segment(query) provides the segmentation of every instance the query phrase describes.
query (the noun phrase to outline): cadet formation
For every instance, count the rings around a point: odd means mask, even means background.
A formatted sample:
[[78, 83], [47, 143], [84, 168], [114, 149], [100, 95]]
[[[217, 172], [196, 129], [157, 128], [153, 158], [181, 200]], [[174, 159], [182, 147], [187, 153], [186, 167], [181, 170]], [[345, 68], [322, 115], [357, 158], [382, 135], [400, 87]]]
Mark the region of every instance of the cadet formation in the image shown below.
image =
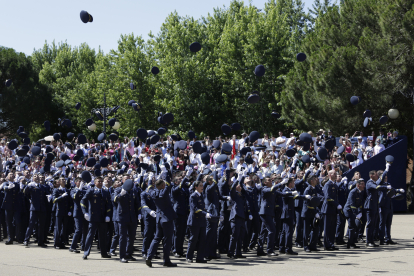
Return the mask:
[[[339, 251], [338, 245], [345, 245], [349, 249], [397, 244], [390, 238], [393, 212], [392, 199], [401, 198], [406, 191], [393, 188], [393, 184], [386, 181], [393, 158], [389, 155], [382, 168], [369, 173], [369, 179], [362, 179], [357, 171], [351, 180], [341, 176], [344, 168], [357, 165], [342, 148], [333, 147], [332, 137], [321, 135], [315, 139], [309, 132], [287, 139], [282, 134], [276, 139], [260, 138], [257, 131], [237, 137], [198, 140], [192, 131], [188, 132], [189, 140], [183, 140], [178, 134], [162, 137], [157, 132], [139, 129], [136, 137], [121, 139], [114, 133], [99, 143], [88, 141], [82, 133], [76, 137], [70, 132], [65, 143], [57, 132], [51, 141], [40, 140], [36, 143], [24, 143], [18, 146], [18, 140], [2, 141], [1, 148], [3, 158], [0, 191], [0, 223], [2, 230], [0, 234], [6, 245], [49, 247], [81, 255], [84, 260], [88, 260], [92, 247], [96, 245], [102, 258], [118, 258], [121, 263], [136, 261], [132, 253], [139, 251], [147, 266], [152, 268], [152, 260], [162, 258], [164, 266], [175, 267], [174, 258], [185, 258], [187, 262], [205, 263], [213, 259], [223, 258], [236, 259], [245, 258], [244, 253], [253, 251], [258, 257], [275, 258], [279, 255], [311, 254], [320, 250]], [[19, 136], [25, 136], [24, 128], [18, 128]], [[332, 162], [334, 155], [342, 162]], [[138, 243], [138, 237], [142, 237], [142, 243]]]

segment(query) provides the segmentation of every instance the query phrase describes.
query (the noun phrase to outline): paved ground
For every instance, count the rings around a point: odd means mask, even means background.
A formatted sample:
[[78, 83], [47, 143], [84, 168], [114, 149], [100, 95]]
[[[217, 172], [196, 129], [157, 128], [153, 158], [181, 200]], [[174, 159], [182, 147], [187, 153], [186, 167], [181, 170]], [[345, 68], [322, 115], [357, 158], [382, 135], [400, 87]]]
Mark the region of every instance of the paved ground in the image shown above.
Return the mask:
[[231, 261], [226, 258], [204, 264], [188, 264], [182, 259], [176, 259], [172, 257], [173, 262], [179, 263], [177, 268], [165, 268], [161, 266], [161, 261], [156, 259], [153, 263], [153, 268], [148, 268], [137, 253], [137, 261], [122, 265], [116, 258], [108, 259], [101, 259], [97, 251], [93, 251], [86, 261], [82, 260], [82, 254], [70, 253], [66, 250], [56, 250], [51, 248], [43, 249], [33, 245], [29, 249], [19, 244], [7, 246], [2, 242], [0, 246], [0, 275], [22, 275], [26, 274], [35, 275], [134, 275], [141, 273], [148, 275], [160, 275], [160, 273], [168, 273], [168, 275], [183, 275], [197, 273], [197, 275], [227, 275], [231, 274], [244, 275], [268, 275], [278, 273], [293, 275], [374, 275], [378, 274], [397, 275], [414, 275], [414, 216], [410, 214], [394, 215], [392, 232], [393, 240], [400, 244], [392, 246], [382, 246], [377, 249], [368, 249], [364, 248], [352, 250], [348, 250], [342, 245], [340, 250], [333, 253], [324, 251], [313, 253], [307, 253], [300, 249], [295, 250], [300, 254], [291, 258], [284, 255], [270, 259], [266, 257], [258, 258], [252, 253], [247, 253], [248, 259]]

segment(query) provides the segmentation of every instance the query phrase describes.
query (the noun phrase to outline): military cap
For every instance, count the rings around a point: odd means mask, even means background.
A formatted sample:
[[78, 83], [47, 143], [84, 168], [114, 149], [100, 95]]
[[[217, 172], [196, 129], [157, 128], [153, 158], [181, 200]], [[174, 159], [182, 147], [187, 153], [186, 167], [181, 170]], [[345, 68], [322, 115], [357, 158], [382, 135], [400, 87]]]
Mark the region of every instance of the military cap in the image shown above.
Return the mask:
[[289, 157], [291, 157], [295, 156], [296, 152], [294, 149], [289, 149], [286, 151], [286, 155]]
[[230, 155], [232, 152], [232, 146], [228, 143], [223, 143], [221, 151], [222, 154]]
[[212, 145], [213, 145], [214, 148], [218, 150], [221, 148], [221, 142], [218, 140], [214, 140]]
[[147, 170], [148, 168], [148, 164], [146, 163], [139, 163], [138, 168], [141, 168], [143, 170]]
[[186, 149], [187, 147], [187, 142], [185, 140], [181, 140], [177, 142], [177, 147], [182, 150]]
[[142, 104], [138, 103], [133, 103], [132, 106], [135, 111], [140, 111], [141, 107], [142, 109]]
[[108, 121], [108, 125], [112, 127], [115, 125], [116, 121], [116, 119], [114, 118], [112, 118]]
[[112, 141], [117, 141], [118, 139], [118, 135], [114, 133], [112, 133], [109, 135], [109, 139]]
[[92, 15], [91, 15], [86, 11], [82, 10], [80, 13], [80, 18], [83, 23], [93, 22], [93, 18]]
[[90, 173], [88, 171], [84, 171], [81, 173], [81, 177], [83, 181], [87, 183], [91, 182], [92, 178]]
[[[136, 88], [136, 87], [131, 81], [130, 86], [130, 88], [131, 90], [135, 90]], [[128, 104], [129, 104], [129, 103], [128, 102]], [[131, 105], [132, 105], [132, 104], [131, 103]]]
[[65, 161], [70, 158], [69, 157], [66, 153], [65, 153], [63, 153], [60, 155], [60, 159], [64, 161]]
[[372, 117], [372, 114], [370, 110], [365, 110], [363, 114], [364, 119], [365, 118], [370, 117]]
[[221, 131], [225, 134], [223, 135], [227, 135], [231, 133], [231, 127], [226, 124], [223, 124], [221, 127]]
[[194, 139], [196, 135], [195, 135], [194, 131], [190, 130], [188, 133], [188, 137], [191, 139]]
[[262, 65], [257, 65], [255, 68], [254, 73], [257, 77], [261, 77], [264, 76], [265, 72], [265, 67]]
[[241, 125], [238, 123], [233, 123], [231, 126], [232, 130], [237, 131], [239, 131], [241, 129]]
[[96, 163], [96, 159], [93, 157], [91, 157], [87, 159], [86, 164], [87, 167], [93, 167]]
[[320, 147], [322, 148], [319, 148], [317, 156], [322, 160], [324, 160], [328, 158], [328, 152], [326, 148]]
[[154, 161], [157, 162], [159, 162], [161, 160], [161, 156], [159, 155], [155, 155], [154, 157]]
[[163, 115], [162, 118], [163, 122], [166, 124], [168, 124], [174, 120], [174, 115], [171, 113], [167, 113]]
[[10, 87], [12, 83], [12, 80], [11, 79], [7, 79], [5, 82], [5, 86], [8, 87]]
[[396, 190], [394, 189], [389, 189], [387, 192], [387, 197], [391, 198], [396, 195]]
[[352, 96], [350, 99], [351, 104], [353, 105], [357, 105], [359, 102], [360, 98], [357, 96]]
[[26, 156], [23, 158], [23, 162], [27, 164], [28, 166], [31, 162], [30, 157]]
[[105, 168], [106, 167], [108, 166], [109, 162], [109, 160], [105, 157], [104, 157], [100, 159], [100, 163], [101, 167]]
[[349, 153], [348, 154], [347, 153], [345, 157], [346, 159], [346, 160], [350, 162], [354, 162], [355, 160], [354, 155], [353, 155]]
[[325, 142], [325, 147], [327, 150], [331, 150], [335, 147], [336, 141], [332, 139]]
[[65, 164], [63, 160], [58, 160], [60, 161], [56, 162], [56, 167], [59, 168], [63, 167]]
[[79, 134], [78, 137], [78, 144], [85, 144], [87, 141], [86, 136], [82, 134]]
[[31, 151], [34, 156], [38, 156], [41, 152], [41, 148], [39, 146], [36, 146], [32, 147]]
[[299, 140], [307, 143], [312, 143], [312, 137], [309, 133], [303, 132], [305, 133], [301, 133], [299, 137]]
[[160, 140], [160, 136], [155, 134], [155, 136], [154, 134], [151, 138], [151, 144], [155, 144]]
[[28, 151], [24, 149], [20, 149], [18, 150], [17, 150], [16, 154], [20, 157], [27, 156], [25, 155], [29, 152]]
[[265, 150], [267, 147], [263, 145], [259, 144], [254, 147], [255, 149], [255, 150], [261, 151], [259, 150]]
[[249, 147], [243, 147], [240, 151], [240, 153], [241, 155], [245, 155], [249, 152], [251, 152], [251, 148]]
[[315, 208], [319, 206], [321, 201], [320, 202], [320, 198], [316, 196], [315, 196], [311, 198], [308, 203], [308, 206], [315, 207]]
[[256, 141], [260, 138], [260, 135], [258, 131], [252, 131], [249, 136], [249, 139], [250, 143], [254, 143]]
[[124, 161], [123, 161], [117, 165], [119, 166], [117, 167], [122, 168], [124, 165], [126, 170], [127, 169], [129, 168], [129, 164]]
[[310, 143], [304, 143], [303, 147], [302, 148], [303, 151], [309, 151], [310, 147]]
[[203, 152], [205, 153], [202, 153], [200, 157], [202, 162], [202, 163], [206, 165], [209, 164], [210, 160], [210, 156], [207, 152]]
[[23, 137], [22, 142], [27, 145], [30, 144], [30, 138], [28, 137], [24, 138]]
[[158, 67], [154, 66], [153, 66], [151, 70], [152, 74], [157, 75], [159, 72], [160, 71]]
[[251, 163], [252, 165], [254, 161], [251, 156], [246, 156], [244, 159], [245, 163], [250, 165]]
[[138, 129], [136, 133], [138, 138], [143, 139], [141, 140], [145, 140], [148, 136], [148, 133], [146, 129], [141, 128], [139, 129]]
[[305, 53], [298, 53], [296, 57], [299, 62], [301, 62], [305, 61], [307, 57]]
[[16, 149], [18, 146], [18, 141], [15, 139], [14, 139], [10, 141], [7, 146], [8, 146], [9, 149], [12, 150]]
[[403, 200], [404, 198], [404, 194], [402, 193], [397, 193], [393, 198], [393, 199], [398, 200]]
[[271, 114], [272, 117], [276, 119], [279, 119], [281, 116], [279, 113], [274, 110], [273, 110]]
[[197, 42], [193, 42], [190, 46], [190, 51], [193, 52], [197, 52], [201, 50], [201, 44]]
[[159, 135], [162, 135], [166, 133], [166, 129], [161, 127], [161, 128], [158, 129], [157, 132]]
[[202, 152], [202, 144], [198, 141], [194, 143], [192, 147], [194, 152], [194, 153], [201, 154]]
[[70, 119], [64, 119], [61, 124], [61, 126], [65, 126], [69, 128], [73, 127], [72, 126], [72, 123]]
[[75, 109], [78, 110], [80, 109], [81, 105], [80, 101], [79, 103], [78, 101], [75, 106]]
[[388, 117], [386, 116], [382, 116], [379, 121], [382, 126], [384, 124], [387, 123], [388, 119]]
[[148, 136], [151, 137], [155, 134], [155, 131], [153, 130], [149, 130], [148, 132]]
[[340, 154], [341, 154], [345, 151], [345, 147], [344, 146], [340, 146], [337, 150], [337, 153]]
[[225, 154], [221, 154], [216, 158], [216, 162], [218, 163], [222, 163], [227, 161], [228, 159], [227, 155]]
[[259, 93], [258, 91], [253, 91], [249, 96], [247, 100], [249, 104], [250, 103], [255, 103], [259, 102], [260, 98]]
[[98, 136], [98, 141], [101, 141], [105, 139], [106, 138], [106, 134], [104, 133], [100, 133]]
[[28, 134], [26, 132], [22, 131], [23, 132], [19, 132], [19, 134], [18, 134], [20, 138], [24, 138], [23, 139], [28, 137]]
[[386, 162], [389, 163], [393, 163], [394, 161], [394, 157], [390, 155], [387, 155], [385, 158]]
[[302, 158], [302, 162], [305, 163], [310, 163], [310, 156], [308, 155], [303, 155]]
[[131, 179], [127, 179], [124, 183], [122, 187], [125, 191], [129, 191], [133, 189], [132, 188], [134, 187], [134, 184], [132, 180]]

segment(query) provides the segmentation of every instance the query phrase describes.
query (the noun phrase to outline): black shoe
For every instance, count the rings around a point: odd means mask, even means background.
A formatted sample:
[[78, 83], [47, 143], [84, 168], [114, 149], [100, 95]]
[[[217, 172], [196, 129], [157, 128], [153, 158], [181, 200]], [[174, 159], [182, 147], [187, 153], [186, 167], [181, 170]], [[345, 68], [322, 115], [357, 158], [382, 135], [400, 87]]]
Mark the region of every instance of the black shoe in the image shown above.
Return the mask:
[[257, 252], [257, 256], [266, 256], [269, 255], [263, 252]]
[[128, 255], [124, 258], [127, 259], [129, 261], [136, 261], [136, 258], [133, 257], [129, 255]]
[[127, 262], [129, 261], [124, 258], [120, 259], [120, 262], [123, 263], [129, 263]]
[[49, 244], [51, 243], [47, 240], [43, 242], [45, 243], [43, 244]]
[[325, 251], [333, 251], [336, 249], [332, 248], [324, 248]]
[[298, 255], [298, 253], [293, 251], [286, 251], [286, 255]]
[[186, 262], [189, 263], [193, 263], [193, 260], [189, 259], [186, 259]]
[[338, 241], [340, 242], [336, 242], [336, 245], [342, 245], [347, 244], [343, 241]]
[[28, 242], [26, 240], [23, 244], [24, 246], [28, 246]]
[[398, 244], [398, 243], [391, 240], [389, 241], [387, 241], [386, 244], [389, 245], [394, 245]]
[[200, 260], [196, 259], [196, 263], [207, 263], [207, 260]]
[[82, 260], [87, 260], [87, 256], [85, 255], [84, 254], [82, 258], [84, 259]]
[[347, 248], [350, 249], [357, 249], [361, 247], [354, 245], [353, 245], [347, 245]]
[[212, 260], [208, 257], [205, 257], [204, 260], [206, 261], [210, 261]]
[[216, 254], [212, 256], [208, 256], [209, 259], [219, 259], [222, 257], [218, 254]]
[[112, 252], [109, 252], [109, 255], [112, 256], [117, 256], [117, 254]]
[[305, 252], [311, 253], [309, 252], [313, 252], [308, 248], [307, 249], [306, 247]]
[[278, 254], [273, 252], [272, 253], [268, 253], [267, 256], [269, 257], [273, 257], [278, 256]]
[[233, 260], [236, 259], [238, 258], [233, 255], [231, 255], [227, 254], [227, 256], [228, 258]]
[[80, 251], [79, 250], [70, 248], [69, 251], [69, 252], [76, 253], [80, 253]]
[[156, 255], [152, 258], [155, 259], [160, 259], [162, 258], [157, 255]]
[[13, 241], [7, 241], [6, 240], [5, 245], [12, 245], [13, 243]]
[[148, 259], [146, 260], [146, 264], [148, 267], [152, 267], [152, 263], [150, 259]]
[[365, 246], [370, 247], [378, 247], [378, 245], [374, 243], [369, 243]]
[[335, 250], [339, 250], [339, 248], [334, 246], [335, 247], [331, 247]]
[[284, 254], [285, 254], [285, 251], [279, 251], [279, 255]]
[[38, 244], [38, 246], [44, 248], [48, 247], [48, 245], [43, 243], [44, 244]]
[[183, 254], [175, 253], [174, 252], [174, 256], [177, 258], [183, 258], [184, 257]]
[[176, 264], [169, 262], [168, 263], [164, 263], [163, 266], [170, 267], [177, 267], [177, 264]]
[[319, 249], [315, 248], [309, 248], [310, 250], [316, 252], [317, 251], [321, 251]]
[[242, 255], [235, 255], [236, 258], [246, 258], [246, 256]]
[[383, 241], [380, 241], [380, 245], [385, 245], [387, 244]]
[[101, 258], [111, 258], [111, 256], [107, 254], [105, 255], [101, 255]]

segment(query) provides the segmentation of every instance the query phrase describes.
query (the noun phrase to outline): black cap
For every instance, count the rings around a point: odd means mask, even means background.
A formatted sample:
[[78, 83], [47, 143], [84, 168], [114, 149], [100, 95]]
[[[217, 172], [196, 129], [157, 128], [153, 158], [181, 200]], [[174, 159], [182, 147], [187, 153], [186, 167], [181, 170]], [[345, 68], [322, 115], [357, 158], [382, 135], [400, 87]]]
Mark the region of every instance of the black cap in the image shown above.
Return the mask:
[[190, 130], [188, 133], [188, 137], [191, 139], [194, 139], [196, 135], [195, 135], [194, 131]]
[[351, 104], [353, 105], [357, 105], [358, 104], [360, 99], [359, 98], [358, 96], [352, 96], [350, 99]]
[[153, 66], [151, 70], [152, 74], [157, 75], [159, 72], [160, 71], [158, 67], [154, 66], [154, 68]]
[[193, 52], [197, 52], [201, 50], [201, 44], [197, 42], [193, 42], [190, 46], [190, 51]]
[[167, 124], [171, 123], [174, 119], [174, 115], [171, 113], [167, 113], [162, 116], [162, 121], [166, 124]]
[[260, 138], [260, 135], [258, 131], [252, 131], [249, 136], [249, 139], [250, 143], [254, 143], [256, 141]]
[[384, 124], [387, 123], [388, 119], [388, 117], [386, 116], [382, 116], [379, 121], [382, 126]]
[[66, 153], [65, 153], [63, 153], [60, 155], [60, 159], [64, 161], [65, 161], [70, 158], [69, 157]]
[[91, 157], [87, 159], [86, 164], [87, 167], [93, 167], [96, 163], [96, 159], [93, 157]]
[[82, 10], [80, 13], [80, 18], [83, 23], [93, 22], [93, 18], [92, 15], [91, 15], [86, 11]]
[[259, 93], [258, 91], [253, 91], [252, 94], [249, 95], [248, 100], [247, 98], [248, 103], [255, 103], [259, 102], [260, 98]]
[[34, 156], [38, 156], [41, 152], [41, 148], [37, 146], [33, 146], [35, 147], [32, 147], [31, 151]]
[[231, 133], [231, 127], [226, 124], [224, 124], [221, 126], [221, 130], [225, 136], [226, 135], [227, 135]]
[[303, 155], [302, 158], [302, 162], [305, 163], [310, 163], [310, 156], [308, 155]]
[[90, 118], [86, 120], [85, 123], [85, 124], [87, 127], [93, 124], [95, 122]]
[[372, 117], [372, 114], [370, 110], [365, 110], [363, 116], [364, 118], [371, 117]]
[[320, 147], [322, 148], [319, 148], [318, 152], [317, 156], [318, 154], [319, 159], [324, 160], [328, 158], [328, 152], [326, 148]]
[[308, 133], [304, 132], [306, 133], [301, 133], [299, 137], [299, 140], [307, 143], [312, 143], [312, 136]]
[[5, 86], [7, 87], [10, 87], [12, 83], [11, 79], [7, 79], [5, 82]]
[[118, 135], [114, 133], [112, 133], [109, 135], [109, 139], [114, 142], [118, 140]]
[[161, 127], [161, 128], [158, 129], [157, 132], [159, 135], [162, 135], [166, 133], [166, 129]]
[[160, 136], [155, 134], [155, 136], [154, 134], [151, 138], [151, 144], [155, 144], [160, 140]]
[[17, 148], [18, 146], [18, 141], [15, 139], [11, 140], [8, 144], [8, 148], [11, 150], [13, 150]]
[[301, 62], [305, 61], [307, 57], [305, 53], [298, 53], [296, 57], [299, 62]]
[[296, 150], [294, 149], [289, 149], [286, 151], [286, 155], [289, 157], [291, 157], [295, 156], [296, 152]]
[[325, 142], [325, 147], [327, 150], [331, 150], [335, 147], [336, 141], [332, 139]]
[[350, 162], [354, 162], [355, 161], [354, 157], [355, 156], [349, 153], [347, 154], [346, 155], [346, 160]]
[[202, 144], [198, 141], [194, 143], [192, 147], [194, 152], [194, 153], [201, 154], [202, 152]]
[[254, 74], [259, 77], [260, 77], [264, 76], [265, 72], [265, 67], [262, 65], [258, 65], [255, 67]]
[[86, 182], [87, 183], [91, 182], [92, 178], [90, 173], [87, 171], [83, 171], [81, 175], [82, 180]]
[[78, 110], [79, 110], [81, 106], [81, 104], [79, 101], [77, 104], [76, 102], [75, 109]]
[[203, 152], [205, 153], [202, 153], [200, 157], [202, 161], [202, 163], [206, 165], [209, 164], [210, 160], [210, 156], [207, 152]]
[[73, 140], [73, 139], [75, 136], [75, 134], [71, 132], [70, 132], [66, 134], [68, 135], [67, 136], [68, 140]]
[[85, 144], [87, 141], [86, 136], [82, 134], [79, 134], [78, 137], [78, 144]]
[[271, 114], [272, 117], [276, 119], [279, 119], [281, 116], [279, 113], [274, 110], [273, 110]]
[[251, 152], [251, 148], [249, 147], [243, 147], [240, 151], [240, 153], [241, 155], [245, 155], [249, 152]]
[[108, 122], [108, 125], [112, 127], [115, 125], [116, 121], [116, 119], [115, 118], [111, 118]]
[[138, 129], [136, 133], [138, 138], [143, 139], [141, 140], [145, 140], [148, 136], [148, 133], [146, 129], [141, 128], [139, 129]]

